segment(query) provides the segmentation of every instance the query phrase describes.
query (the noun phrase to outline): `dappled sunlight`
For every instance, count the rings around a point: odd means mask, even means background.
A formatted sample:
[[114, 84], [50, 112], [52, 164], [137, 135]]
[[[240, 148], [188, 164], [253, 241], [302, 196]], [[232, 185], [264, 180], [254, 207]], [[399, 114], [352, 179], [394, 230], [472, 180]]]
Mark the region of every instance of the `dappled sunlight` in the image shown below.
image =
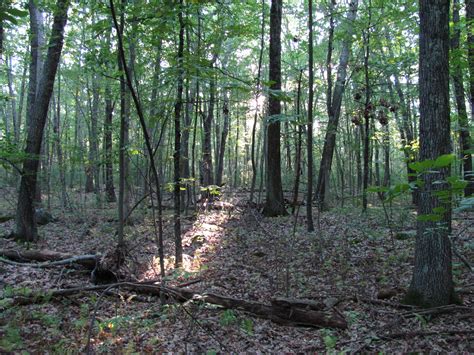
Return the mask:
[[[167, 225], [165, 225], [165, 255], [164, 262], [166, 273], [172, 279], [181, 280], [197, 277], [202, 271], [207, 269], [206, 263], [211, 255], [221, 248], [226, 224], [232, 216], [230, 212], [231, 204], [227, 202], [216, 201], [216, 202], [207, 204], [207, 210], [201, 212], [193, 219], [192, 223], [184, 222], [182, 228], [183, 264], [180, 269], [175, 269], [175, 256], [171, 255], [174, 251], [174, 244], [172, 240], [171, 228], [166, 230]], [[138, 279], [145, 280], [155, 280], [160, 278], [160, 262], [159, 257], [156, 253], [147, 264], [146, 268]], [[171, 224], [171, 220], [165, 222]]]

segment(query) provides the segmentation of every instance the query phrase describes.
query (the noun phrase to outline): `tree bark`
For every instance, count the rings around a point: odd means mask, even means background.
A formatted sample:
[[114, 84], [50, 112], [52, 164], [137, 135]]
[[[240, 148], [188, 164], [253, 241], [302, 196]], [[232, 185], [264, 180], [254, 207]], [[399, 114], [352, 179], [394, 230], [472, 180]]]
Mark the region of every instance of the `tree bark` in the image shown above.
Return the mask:
[[216, 178], [216, 185], [220, 186], [222, 185], [222, 181], [224, 166], [224, 158], [227, 138], [229, 130], [229, 101], [227, 92], [225, 92], [224, 95], [223, 111], [224, 121], [222, 130], [221, 135], [218, 160], [218, 166]]
[[364, 140], [363, 163], [364, 168], [363, 173], [362, 209], [365, 213], [367, 209], [368, 201], [367, 190], [369, 182], [370, 154], [370, 119], [373, 114], [370, 102], [371, 95], [369, 75], [370, 38], [371, 24], [371, 1], [369, 0], [368, 17], [368, 25], [363, 35], [364, 41], [364, 63], [365, 85], [365, 92], [364, 123], [363, 140]]
[[[313, 181], [313, 112], [314, 90], [313, 45], [313, 1], [309, 0], [308, 5], [308, 10], [309, 14], [308, 21], [309, 36], [308, 41], [308, 53], [309, 80], [308, 84], [309, 88], [308, 100], [307, 135], [307, 158], [308, 162], [307, 175], [308, 184], [307, 189], [306, 214], [307, 214], [307, 228], [308, 232], [314, 231], [314, 227], [312, 209]], [[330, 59], [330, 53], [332, 50], [332, 46], [333, 20], [332, 13], [331, 16], [331, 26], [332, 32], [330, 29], [330, 49], [328, 52], [328, 56]], [[329, 96], [330, 94], [331, 88], [329, 86], [328, 91]], [[331, 4], [335, 4], [335, 0], [332, 0]], [[330, 70], [327, 77], [330, 78]], [[330, 82], [327, 83], [332, 86]]]
[[112, 100], [110, 86], [107, 82], [105, 89], [105, 109], [104, 132], [105, 163], [105, 186], [106, 198], [107, 202], [116, 202], [116, 197], [113, 176], [113, 156], [112, 151], [113, 147], [112, 138], [113, 111], [114, 107]]
[[181, 213], [180, 202], [181, 185], [180, 176], [181, 140], [181, 130], [180, 126], [182, 106], [183, 89], [184, 71], [183, 67], [184, 53], [184, 30], [185, 28], [183, 16], [183, 0], [180, 0], [178, 16], [179, 22], [179, 40], [177, 58], [178, 73], [177, 84], [177, 93], [174, 111], [174, 152], [173, 156], [174, 164], [174, 226], [175, 248], [175, 268], [182, 266], [183, 256], [180, 215]]
[[[250, 201], [252, 204], [254, 195], [256, 183], [257, 173], [257, 163], [255, 157], [255, 149], [256, 129], [259, 110], [259, 106], [258, 102], [260, 95], [261, 70], [262, 66], [264, 46], [265, 24], [265, 0], [262, 0], [261, 4], [262, 10], [261, 28], [260, 41], [260, 48], [256, 82], [255, 97], [255, 107], [254, 120], [252, 128], [251, 151], [252, 178], [251, 184], [250, 197]], [[257, 151], [258, 154], [258, 148]]]
[[44, 128], [46, 123], [49, 105], [54, 85], [54, 81], [62, 50], [64, 34], [64, 30], [67, 20], [67, 11], [69, 4], [69, 0], [58, 0], [56, 6], [50, 39], [48, 47], [48, 52], [34, 103], [34, 107], [30, 107], [28, 114], [28, 119], [29, 125], [25, 153], [27, 157], [24, 161], [20, 186], [16, 216], [16, 228], [15, 235], [18, 239], [29, 242], [36, 241], [38, 237], [33, 203], [36, 192], [36, 182], [39, 163], [38, 155], [40, 154]]
[[[266, 200], [263, 212], [264, 215], [270, 217], [288, 214], [284, 205], [281, 177], [281, 161], [280, 128], [281, 102], [277, 95], [270, 93], [268, 103], [267, 151], [266, 149], [267, 163], [266, 190]], [[270, 89], [275, 92], [281, 92], [281, 30], [282, 8], [282, 0], [272, 0], [271, 4], [270, 19], [270, 45], [269, 54], [270, 58], [269, 73]]]
[[210, 78], [210, 84], [209, 89], [210, 93], [208, 109], [207, 115], [203, 119], [204, 138], [202, 152], [202, 182], [204, 187], [208, 186], [213, 184], [212, 151], [212, 123], [214, 119], [215, 88], [215, 78]]
[[[302, 173], [301, 165], [302, 142], [302, 136], [303, 130], [302, 125], [300, 122], [298, 125], [298, 132], [296, 146], [295, 171], [296, 169], [293, 193], [292, 214], [296, 213], [295, 212], [298, 201], [299, 188], [300, 182], [300, 176]], [[296, 115], [299, 121], [300, 113], [301, 89], [301, 82], [302, 78], [303, 70], [300, 70], [297, 87], [296, 110]]]
[[[349, 25], [346, 36], [343, 42], [339, 63], [334, 91], [331, 90], [332, 84], [330, 70], [328, 73], [328, 103], [327, 101], [328, 122], [320, 165], [317, 185], [316, 190], [316, 198], [321, 209], [324, 208], [326, 203], [326, 193], [329, 186], [329, 180], [336, 141], [336, 136], [338, 128], [342, 101], [345, 89], [345, 83], [347, 75], [347, 67], [349, 60], [352, 41], [352, 37], [354, 30], [354, 23], [356, 16], [358, 5], [358, 0], [349, 2], [350, 11], [347, 18]], [[329, 53], [332, 51], [328, 48], [328, 56], [329, 60], [328, 67], [331, 66]], [[332, 48], [332, 43], [329, 44]]]
[[[420, 104], [420, 160], [435, 159], [441, 155], [450, 153], [449, 67], [449, 0], [435, 1], [419, 0], [420, 26], [419, 82]], [[443, 203], [437, 196], [438, 191], [447, 189], [447, 184], [439, 182], [445, 180], [449, 173], [449, 167], [445, 167], [437, 169], [431, 169], [422, 176], [424, 184], [420, 189], [418, 211], [417, 232], [415, 250], [415, 263], [411, 285], [406, 297], [406, 301], [413, 304], [430, 307], [442, 306], [454, 302], [454, 293], [452, 276], [451, 245], [448, 237], [451, 227], [451, 208], [450, 203]], [[437, 208], [445, 208], [440, 221], [432, 218], [420, 220], [420, 217], [434, 215]]]
[[471, 111], [471, 123], [474, 122], [474, 0], [465, 0], [466, 6], [466, 18], [467, 36], [468, 58], [469, 80], [469, 99]]
[[[455, 62], [452, 77], [454, 88], [455, 99], [458, 113], [459, 135], [460, 157], [462, 164], [463, 177], [468, 183], [464, 190], [465, 197], [470, 197], [474, 192], [474, 174], [472, 165], [471, 142], [467, 112], [465, 101], [465, 95], [462, 69], [459, 62]], [[460, 7], [459, 0], [453, 0], [453, 12], [454, 32], [451, 41], [451, 48], [457, 58], [461, 56], [460, 49], [460, 38], [461, 34], [459, 9]]]
[[64, 164], [63, 153], [61, 143], [61, 124], [60, 126], [61, 118], [61, 112], [60, 108], [61, 100], [61, 82], [59, 73], [58, 71], [57, 90], [57, 98], [56, 107], [54, 107], [54, 96], [53, 98], [54, 122], [53, 129], [55, 137], [55, 147], [59, 169], [60, 184], [61, 192], [61, 204], [63, 208], [68, 208], [66, 187], [65, 168]]

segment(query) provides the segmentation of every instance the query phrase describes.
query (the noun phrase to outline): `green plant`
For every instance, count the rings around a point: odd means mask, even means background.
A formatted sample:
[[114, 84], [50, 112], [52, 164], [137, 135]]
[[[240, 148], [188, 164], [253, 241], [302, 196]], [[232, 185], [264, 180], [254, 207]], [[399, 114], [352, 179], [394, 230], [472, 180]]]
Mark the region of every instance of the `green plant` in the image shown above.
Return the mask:
[[323, 341], [325, 345], [326, 351], [328, 351], [332, 350], [336, 347], [337, 343], [337, 337], [332, 334], [331, 330], [327, 329], [323, 329], [322, 331], [323, 335]]
[[220, 320], [220, 324], [223, 326], [229, 326], [233, 324], [237, 321], [237, 318], [233, 310], [225, 310], [221, 315]]
[[0, 351], [10, 352], [15, 350], [23, 346], [21, 334], [19, 326], [15, 322], [11, 322], [4, 326], [1, 332], [5, 333], [0, 337]]
[[247, 318], [243, 319], [240, 325], [241, 329], [246, 333], [249, 335], [253, 335], [253, 322], [251, 319]]

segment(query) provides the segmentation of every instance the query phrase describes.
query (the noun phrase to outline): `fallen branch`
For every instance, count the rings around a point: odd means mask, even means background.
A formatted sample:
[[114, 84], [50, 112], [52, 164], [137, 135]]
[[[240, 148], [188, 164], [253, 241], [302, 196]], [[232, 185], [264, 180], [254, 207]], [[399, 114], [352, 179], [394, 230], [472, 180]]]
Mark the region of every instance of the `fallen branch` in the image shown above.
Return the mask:
[[446, 305], [448, 306], [444, 306], [422, 309], [414, 309], [411, 311], [406, 312], [401, 315], [409, 317], [410, 316], [423, 315], [436, 315], [449, 313], [459, 311], [464, 311], [468, 312], [472, 310], [472, 309], [473, 308], [464, 306], [456, 305]]
[[[66, 265], [78, 264], [92, 270], [95, 268], [100, 257], [100, 255], [96, 255], [90, 254], [74, 256], [74, 255], [46, 250], [40, 250], [20, 251], [12, 249], [4, 249], [0, 251], [0, 261], [11, 265], [22, 266], [27, 266], [35, 268], [43, 268]], [[24, 261], [35, 261], [40, 262], [39, 264], [31, 263], [27, 263]]]
[[474, 334], [474, 330], [440, 330], [436, 331], [415, 331], [395, 333], [384, 335], [379, 335], [380, 339], [390, 340], [404, 338], [409, 338], [421, 336], [428, 336], [444, 334], [449, 335], [457, 335]]

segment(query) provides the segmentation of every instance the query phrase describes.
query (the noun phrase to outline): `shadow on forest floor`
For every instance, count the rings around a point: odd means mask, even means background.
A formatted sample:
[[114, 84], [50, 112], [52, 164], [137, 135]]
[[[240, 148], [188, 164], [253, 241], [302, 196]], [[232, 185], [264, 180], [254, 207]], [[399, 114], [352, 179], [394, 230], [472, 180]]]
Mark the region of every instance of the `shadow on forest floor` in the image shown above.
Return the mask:
[[[134, 297], [130, 292], [120, 290], [120, 297], [97, 297], [101, 294], [83, 294], [50, 302], [6, 309], [0, 317], [0, 350], [5, 351], [82, 351], [87, 339], [91, 314], [97, 309], [96, 325], [91, 333], [95, 352], [159, 352], [164, 351], [223, 352], [263, 351], [267, 352], [372, 351], [474, 351], [473, 312], [465, 312], [474, 302], [473, 277], [463, 264], [454, 258], [454, 275], [457, 287], [462, 289], [463, 308], [446, 308], [430, 314], [401, 306], [399, 302], [411, 278], [414, 244], [413, 238], [391, 241], [382, 210], [374, 206], [365, 217], [354, 208], [336, 209], [314, 216], [317, 231], [307, 234], [303, 207], [297, 217], [262, 218], [258, 210], [246, 207], [247, 194], [225, 192], [219, 209], [213, 208], [182, 219], [185, 260], [182, 271], [173, 271], [172, 214], [165, 210], [166, 255], [171, 285], [194, 282], [189, 288], [199, 292], [209, 292], [266, 303], [274, 296], [311, 299], [332, 305], [349, 323], [349, 330], [318, 329], [282, 326], [252, 316], [243, 312], [192, 302], [161, 307], [157, 298]], [[40, 228], [42, 238], [37, 247], [77, 254], [103, 252], [115, 244], [115, 204], [103, 209], [92, 209], [60, 215], [60, 221]], [[59, 268], [41, 269], [0, 264], [1, 285], [4, 296], [14, 288], [28, 290], [59, 288], [89, 283], [89, 273], [78, 269]], [[159, 267], [150, 209], [135, 212], [135, 224], [126, 229], [131, 256], [128, 263], [130, 274], [140, 279], [157, 279]], [[469, 260], [473, 259], [472, 227], [465, 228], [472, 216], [463, 216], [454, 222], [454, 234], [464, 230], [457, 239], [457, 249]], [[398, 230], [413, 230], [414, 218], [412, 209], [398, 206], [393, 212], [392, 225]], [[0, 239], [0, 248], [18, 247], [13, 241]], [[11, 222], [0, 225], [0, 234], [12, 227]]]

